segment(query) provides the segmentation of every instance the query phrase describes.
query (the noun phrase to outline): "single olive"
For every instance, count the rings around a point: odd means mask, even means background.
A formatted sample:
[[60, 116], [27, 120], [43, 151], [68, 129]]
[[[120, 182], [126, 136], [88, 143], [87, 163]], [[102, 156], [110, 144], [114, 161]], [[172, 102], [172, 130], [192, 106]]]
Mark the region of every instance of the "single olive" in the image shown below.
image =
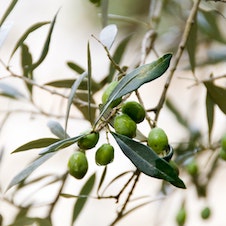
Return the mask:
[[70, 174], [71, 175], [77, 179], [81, 179], [86, 175], [88, 168], [88, 162], [85, 154], [84, 153], [79, 151], [80, 152], [76, 152], [70, 156], [68, 163], [68, 170]]
[[209, 218], [211, 214], [211, 209], [208, 207], [206, 207], [202, 209], [201, 214], [201, 218], [205, 220]]
[[226, 161], [226, 151], [222, 148], [220, 148], [219, 156], [222, 160]]
[[95, 156], [95, 160], [98, 166], [99, 165], [106, 165], [112, 162], [114, 158], [114, 147], [112, 145], [108, 144], [103, 144], [102, 146], [97, 149]]
[[196, 161], [194, 159], [189, 163], [188, 164], [186, 167], [187, 172], [192, 176], [194, 176], [198, 175], [199, 169], [199, 168]]
[[97, 143], [99, 139], [99, 133], [97, 132], [94, 132], [90, 133], [86, 135], [80, 139], [78, 141], [78, 145], [81, 149], [85, 150], [90, 149], [96, 146]]
[[185, 223], [187, 215], [186, 217], [186, 211], [184, 207], [181, 207], [176, 216], [176, 221], [178, 226], [183, 226]]
[[127, 114], [131, 119], [137, 123], [139, 123], [143, 121], [145, 117], [145, 111], [144, 109], [138, 102], [134, 101], [131, 101], [124, 103], [122, 107], [122, 113]]
[[[110, 83], [105, 90], [102, 96], [102, 103], [105, 104], [108, 100], [110, 95], [115, 88], [118, 84], [118, 81], [114, 81]], [[110, 106], [111, 108], [115, 107], [121, 103], [122, 99], [121, 97], [119, 98], [118, 98], [112, 102]]]
[[226, 153], [226, 134], [224, 134], [221, 139], [221, 147]]
[[114, 128], [116, 132], [120, 134], [131, 138], [135, 137], [137, 128], [136, 124], [129, 116], [125, 114], [120, 114], [122, 115], [117, 115], [114, 120]]
[[158, 154], [162, 153], [167, 147], [168, 145], [168, 138], [166, 134], [163, 129], [156, 127], [152, 129], [148, 135], [148, 146], [154, 151]]

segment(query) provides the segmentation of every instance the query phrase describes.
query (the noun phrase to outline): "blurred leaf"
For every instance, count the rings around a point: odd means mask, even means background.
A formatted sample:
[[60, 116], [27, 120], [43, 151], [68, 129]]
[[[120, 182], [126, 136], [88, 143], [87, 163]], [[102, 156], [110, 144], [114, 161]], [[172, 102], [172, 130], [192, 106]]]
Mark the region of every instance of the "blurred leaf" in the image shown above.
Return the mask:
[[88, 94], [87, 98], [88, 106], [88, 120], [92, 125], [92, 123], [94, 119], [93, 115], [91, 113], [92, 109], [91, 108], [91, 86], [92, 80], [91, 82], [92, 74], [92, 68], [91, 61], [90, 46], [88, 42], [87, 49], [87, 61], [88, 73], [87, 77], [88, 79], [87, 84]]
[[0, 26], [0, 49], [3, 44], [7, 36], [13, 25], [13, 22], [6, 21], [5, 23]]
[[147, 146], [133, 140], [125, 136], [118, 134], [112, 132], [112, 134], [118, 144], [123, 152], [132, 162], [137, 168], [139, 170], [145, 174], [152, 177], [160, 179], [163, 179], [169, 182], [173, 185], [179, 188], [186, 188], [182, 180], [179, 178], [174, 169], [169, 163], [158, 156], [152, 149]]
[[0, 83], [0, 95], [3, 96], [14, 99], [18, 99], [25, 98], [25, 97], [22, 93], [12, 86], [8, 85], [9, 84]]
[[101, 12], [102, 16], [101, 14], [102, 27], [103, 27], [107, 26], [108, 22], [108, 10], [109, 0], [101, 0]]
[[7, 189], [8, 190], [12, 187], [26, 179], [27, 177], [41, 165], [53, 156], [56, 152], [50, 152], [52, 153], [48, 153], [44, 155], [43, 155], [35, 160], [28, 166], [17, 174], [11, 181]]
[[100, 189], [103, 183], [107, 173], [107, 166], [105, 166], [101, 176], [100, 181], [98, 185], [97, 192], [98, 195], [100, 190]]
[[214, 105], [215, 105], [208, 92], [207, 90], [206, 95], [206, 111], [208, 126], [208, 132], [209, 142], [210, 142], [212, 131], [214, 119]]
[[85, 70], [77, 64], [76, 64], [73, 62], [67, 62], [67, 64], [69, 67], [70, 68], [74, 71], [78, 73], [79, 74], [81, 74], [85, 72]]
[[218, 86], [214, 85], [212, 81], [205, 81], [204, 84], [207, 89], [208, 94], [209, 96], [215, 104], [219, 105], [218, 106], [225, 115], [226, 113], [226, 103], [225, 99], [226, 95], [226, 89]]
[[187, 40], [186, 47], [188, 52], [189, 58], [190, 63], [193, 74], [195, 69], [196, 63], [196, 58], [195, 58], [197, 42], [197, 22], [195, 17], [194, 23], [193, 23]]
[[80, 77], [76, 80], [71, 88], [71, 90], [68, 100], [67, 109], [65, 121], [65, 131], [67, 131], [67, 125], [70, 111], [72, 103], [73, 103], [73, 100], [76, 94], [76, 92], [81, 83], [84, 79], [86, 76], [87, 78], [87, 72], [84, 72], [84, 73], [80, 75]]
[[[84, 118], [89, 121], [90, 118], [88, 110], [88, 105], [83, 105], [79, 103], [74, 102], [74, 104], [83, 115]], [[85, 94], [79, 93], [78, 94], [77, 92], [76, 97], [83, 101], [87, 102], [88, 104], [88, 95], [84, 93]], [[96, 114], [96, 108], [91, 108], [91, 118], [95, 118]], [[91, 104], [95, 104], [95, 101], [93, 97], [91, 96], [90, 102]]]
[[215, 10], [207, 11], [200, 9], [199, 8], [198, 15], [198, 25], [202, 32], [208, 36], [210, 38], [219, 42], [226, 43], [226, 41], [224, 37], [222, 35], [218, 25], [217, 22], [218, 21], [216, 16], [220, 15]]
[[42, 155], [46, 155], [48, 153], [59, 151], [59, 150], [67, 147], [73, 144], [78, 141], [78, 140], [84, 136], [86, 135], [84, 134], [74, 137], [70, 138], [68, 138], [61, 140], [58, 141], [50, 145], [43, 150], [38, 154]]
[[24, 144], [13, 151], [12, 153], [15, 153], [29, 150], [33, 149], [42, 148], [50, 145], [57, 142], [58, 141], [60, 140], [56, 138], [42, 138], [40, 139], [34, 140]]
[[[127, 37], [120, 42], [115, 51], [112, 58], [113, 58], [114, 62], [118, 64], [119, 64], [121, 60], [126, 48], [128, 43], [129, 43], [131, 36], [129, 36]], [[102, 85], [104, 85], [111, 82], [113, 78], [113, 76], [116, 70], [112, 63], [110, 65], [109, 72], [108, 76], [104, 79], [105, 83]]]
[[73, 210], [72, 225], [74, 224], [79, 215], [83, 208], [86, 203], [87, 199], [87, 197], [91, 192], [95, 183], [95, 172], [94, 174], [90, 176], [90, 177], [84, 185], [81, 190], [79, 194], [79, 196], [80, 196], [75, 203]]
[[54, 18], [52, 22], [45, 42], [40, 56], [39, 58], [30, 68], [31, 71], [35, 70], [44, 60], [46, 57], [49, 50], [49, 47], [53, 31], [56, 21], [56, 20], [58, 13], [58, 11]]
[[19, 1], [17, 0], [12, 0], [10, 4], [7, 9], [6, 9], [4, 14], [1, 19], [0, 23], [0, 27], [1, 27], [6, 19], [12, 11], [17, 3]]
[[106, 47], [108, 48], [106, 49], [110, 49], [115, 40], [117, 33], [118, 30], [116, 25], [114, 24], [110, 24], [112, 25], [109, 25], [103, 28], [101, 32], [100, 31], [100, 36], [99, 38], [102, 44]]
[[170, 110], [179, 123], [187, 129], [190, 127], [187, 121], [176, 106], [175, 105], [169, 98], [167, 98], [165, 103], [166, 103], [167, 108]]
[[171, 58], [172, 58], [172, 54], [167, 54], [155, 61], [149, 64], [143, 65], [137, 68], [123, 77], [119, 82], [118, 84], [112, 92], [108, 99], [106, 103], [103, 107], [98, 118], [97, 117], [96, 122], [95, 124], [99, 123], [98, 122], [105, 112], [108, 109], [112, 102], [118, 98], [123, 96], [137, 89], [144, 84], [158, 78], [159, 77], [166, 71], [169, 66]]
[[[23, 76], [29, 79], [33, 80], [33, 75], [32, 71], [29, 70], [30, 66], [31, 68], [32, 62], [32, 56], [27, 45], [23, 44], [21, 46], [22, 49], [21, 54], [21, 64], [23, 71]], [[32, 93], [32, 85], [26, 82], [25, 83], [30, 93], [31, 95]]]
[[52, 133], [58, 137], [58, 138], [62, 139], [69, 138], [69, 136], [63, 128], [57, 121], [51, 120], [47, 123], [47, 125]]
[[28, 28], [27, 30], [21, 37], [17, 42], [16, 45], [13, 50], [10, 56], [10, 60], [12, 57], [16, 51], [24, 42], [29, 35], [29, 34], [43, 26], [50, 23], [51, 22], [39, 22], [41, 23], [37, 23]]
[[7, 226], [20, 226], [24, 225], [22, 226], [37, 225], [46, 226], [50, 226], [52, 225], [50, 221], [49, 220], [49, 219], [36, 218], [26, 217], [22, 217], [24, 218], [20, 218], [18, 219], [13, 223]]

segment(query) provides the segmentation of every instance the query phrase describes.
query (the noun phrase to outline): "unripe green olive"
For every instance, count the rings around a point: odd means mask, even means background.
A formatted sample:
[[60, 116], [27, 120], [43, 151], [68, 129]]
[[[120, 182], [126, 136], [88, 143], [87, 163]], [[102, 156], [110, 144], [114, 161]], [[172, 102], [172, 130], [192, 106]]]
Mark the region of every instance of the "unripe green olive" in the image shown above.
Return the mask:
[[[118, 84], [118, 81], [114, 81], [110, 83], [105, 90], [102, 96], [102, 103], [105, 104], [108, 100], [110, 95], [115, 88]], [[115, 107], [121, 103], [122, 99], [121, 97], [119, 98], [118, 98], [112, 102], [110, 106], [111, 108]]]
[[167, 148], [168, 144], [168, 138], [166, 134], [163, 129], [156, 127], [152, 129], [148, 135], [148, 146], [154, 151], [158, 154], [162, 153]]
[[191, 176], [195, 176], [198, 175], [199, 169], [199, 168], [196, 161], [194, 160], [192, 160], [186, 167], [187, 171]]
[[112, 162], [114, 158], [114, 147], [112, 145], [108, 144], [103, 144], [101, 147], [100, 146], [96, 152], [95, 156], [95, 160], [98, 166], [99, 165], [106, 165]]
[[184, 207], [181, 207], [181, 208], [178, 212], [176, 216], [176, 221], [178, 225], [179, 226], [183, 226], [185, 224], [186, 218], [186, 214], [187, 216], [186, 211]]
[[97, 132], [94, 132], [90, 133], [86, 135], [80, 139], [78, 141], [78, 145], [81, 149], [85, 150], [90, 149], [96, 146], [97, 143], [99, 139], [99, 133]]
[[144, 109], [138, 102], [134, 101], [131, 101], [124, 103], [122, 107], [122, 113], [126, 114], [133, 120], [137, 123], [139, 123], [143, 121], [145, 117], [145, 111]]
[[117, 115], [114, 120], [114, 128], [116, 132], [120, 134], [131, 138], [135, 137], [137, 128], [136, 124], [129, 116], [125, 114], [120, 114], [122, 115]]
[[88, 162], [85, 154], [84, 153], [79, 151], [80, 152], [76, 152], [70, 156], [68, 163], [68, 170], [70, 174], [71, 175], [77, 179], [81, 179], [86, 175], [88, 168]]
[[202, 219], [206, 220], [207, 219], [210, 217], [211, 213], [211, 211], [209, 207], [205, 207], [201, 212], [201, 215]]
[[221, 147], [226, 153], [226, 134], [222, 136], [224, 137], [221, 138]]
[[220, 148], [219, 156], [222, 160], [226, 161], [226, 151], [222, 148]]

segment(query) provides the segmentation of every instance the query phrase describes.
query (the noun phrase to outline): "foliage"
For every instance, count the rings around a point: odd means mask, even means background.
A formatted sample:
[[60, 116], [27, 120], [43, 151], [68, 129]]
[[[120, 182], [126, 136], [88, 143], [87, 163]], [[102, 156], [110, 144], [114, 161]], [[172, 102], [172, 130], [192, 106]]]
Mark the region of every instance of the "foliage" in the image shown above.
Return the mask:
[[[87, 4], [91, 9], [101, 12], [102, 30], [99, 26], [99, 38], [92, 34], [91, 39], [105, 51], [109, 63], [102, 66], [108, 69], [107, 73], [100, 81], [96, 80], [94, 68], [94, 59], [98, 57], [93, 48], [91, 40], [87, 42], [87, 61], [84, 67], [75, 62], [68, 60], [65, 66], [76, 75], [72, 78], [63, 78], [48, 81], [43, 84], [38, 80], [39, 69], [47, 60], [54, 34], [61, 13], [60, 9], [54, 16], [52, 20], [35, 23], [29, 27], [18, 39], [8, 59], [1, 55], [0, 60], [2, 73], [0, 83], [0, 100], [16, 104], [23, 107], [24, 102], [29, 103], [35, 110], [25, 109], [23, 113], [37, 118], [44, 117], [49, 120], [48, 126], [53, 137], [46, 136], [26, 142], [12, 151], [12, 158], [22, 159], [31, 150], [41, 149], [32, 162], [26, 166], [12, 178], [5, 192], [0, 184], [1, 202], [9, 203], [17, 208], [18, 212], [11, 221], [10, 225], [30, 225], [35, 223], [39, 225], [53, 225], [53, 213], [61, 198], [73, 200], [71, 225], [76, 223], [81, 212], [86, 211], [86, 202], [92, 199], [102, 200], [115, 199], [118, 210], [110, 225], [114, 225], [127, 216], [131, 216], [134, 211], [153, 202], [149, 197], [134, 206], [130, 206], [134, 194], [139, 183], [139, 178], [146, 175], [150, 182], [157, 181], [160, 185], [158, 191], [166, 197], [171, 195], [172, 190], [183, 194], [180, 207], [184, 212], [175, 216], [178, 225], [182, 225], [189, 220], [189, 210], [186, 206], [186, 189], [195, 188], [198, 198], [208, 199], [208, 189], [215, 174], [221, 170], [221, 162], [226, 160], [219, 155], [221, 148], [221, 140], [226, 130], [221, 131], [220, 135], [216, 136], [214, 130], [218, 122], [216, 113], [220, 113], [224, 118], [226, 113], [226, 90], [225, 81], [226, 75], [224, 70], [220, 76], [214, 71], [205, 77], [201, 75], [202, 71], [210, 66], [220, 65], [225, 62], [225, 48], [226, 38], [221, 26], [225, 23], [225, 6], [224, 1], [203, 1], [199, 0], [189, 1], [154, 1], [146, 0], [142, 7], [139, 1], [134, 1], [120, 11], [117, 1], [105, 0], [100, 1], [90, 0]], [[114, 171], [113, 166], [119, 155], [114, 155], [114, 161], [111, 165], [99, 166], [95, 172], [90, 169], [92, 160], [88, 159], [90, 176], [78, 181], [81, 187], [79, 194], [67, 192], [67, 182], [77, 180], [69, 175], [66, 163], [65, 169], [60, 175], [49, 173], [31, 179], [31, 175], [50, 161], [56, 155], [64, 152], [67, 159], [71, 150], [83, 152], [89, 158], [91, 151], [77, 144], [87, 136], [98, 132], [97, 145], [110, 144], [116, 149], [120, 150], [123, 155], [131, 164], [131, 168], [116, 175], [109, 181], [108, 174], [109, 170]], [[189, 89], [201, 88], [205, 94], [205, 98], [197, 96], [206, 114], [200, 120], [201, 126], [194, 130], [192, 121], [189, 117], [190, 111], [186, 114], [180, 106], [176, 103], [180, 97], [172, 98], [171, 92], [178, 70]], [[165, 109], [174, 116], [176, 127], [178, 131], [182, 128], [186, 131], [186, 138], [179, 138], [174, 145], [170, 140], [164, 153], [156, 154], [147, 144], [147, 133], [160, 124], [167, 130], [167, 125], [162, 124], [161, 117]], [[33, 217], [28, 213], [35, 208], [35, 202], [25, 206], [16, 202], [16, 197], [21, 191], [35, 184], [42, 184], [46, 179], [50, 180], [42, 188], [60, 184], [59, 188], [52, 192], [54, 197], [52, 201], [46, 204], [47, 209], [45, 217], [37, 216]], [[135, 99], [145, 111], [145, 120], [137, 126], [135, 138], [129, 138], [114, 131], [114, 118], [122, 113], [122, 107], [125, 101]], [[0, 47], [4, 47], [4, 41], [12, 26], [7, 20], [20, 3], [14, 0], [9, 4], [0, 20]], [[48, 110], [48, 106], [40, 106], [39, 98], [34, 92], [38, 90], [43, 92], [47, 98], [54, 95], [61, 103], [60, 108], [64, 108], [64, 113], [55, 114]], [[47, 33], [38, 57], [35, 57], [28, 39], [44, 27], [48, 28]], [[157, 99], [155, 107], [145, 103], [142, 88], [155, 84], [156, 80], [161, 81], [161, 88], [157, 88], [159, 94], [156, 98], [156, 94], [150, 92], [150, 96]], [[72, 135], [69, 128], [79, 113], [82, 115], [82, 122], [85, 126], [88, 121], [89, 128], [81, 134], [79, 130], [75, 131], [76, 135]], [[21, 113], [8, 105], [5, 110], [1, 110], [1, 133], [4, 134], [4, 125], [11, 120], [11, 114]], [[103, 103], [98, 102], [97, 96], [103, 94], [104, 88], [113, 81], [117, 81], [115, 88], [110, 92], [107, 100]], [[120, 182], [119, 192], [112, 195], [105, 194], [111, 191], [110, 187]], [[203, 170], [199, 170], [202, 160], [208, 156], [207, 167]], [[142, 51], [134, 52], [138, 59], [132, 60], [134, 54], [128, 51], [135, 46]], [[20, 56], [18, 62], [20, 66], [19, 71], [13, 64], [20, 49]], [[1, 144], [1, 150], [0, 161], [3, 161], [2, 155], [10, 152], [4, 149], [5, 144]], [[23, 84], [15, 87], [11, 81], [19, 80]], [[146, 125], [149, 131], [144, 131], [140, 125]], [[111, 104], [122, 97], [116, 106]], [[0, 213], [2, 223], [6, 217]], [[189, 74], [189, 80], [182, 74]], [[180, 175], [174, 167], [179, 167]], [[172, 166], [171, 159], [177, 164]], [[59, 121], [64, 118], [64, 125]], [[117, 10], [122, 13], [117, 15]], [[123, 38], [119, 41], [120, 34]], [[203, 131], [204, 126], [208, 128]], [[168, 134], [170, 138], [170, 129]]]

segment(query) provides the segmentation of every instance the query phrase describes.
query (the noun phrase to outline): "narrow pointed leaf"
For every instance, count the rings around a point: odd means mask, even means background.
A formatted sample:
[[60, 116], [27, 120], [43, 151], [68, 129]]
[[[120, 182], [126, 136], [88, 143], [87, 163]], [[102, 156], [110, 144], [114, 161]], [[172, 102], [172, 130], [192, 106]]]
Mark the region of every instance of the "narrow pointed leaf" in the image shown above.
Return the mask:
[[123, 152], [132, 162], [137, 168], [139, 170], [145, 174], [152, 177], [160, 179], [163, 179], [169, 182], [173, 185], [180, 188], [186, 188], [183, 182], [177, 175], [174, 169], [170, 166], [168, 162], [161, 158], [152, 150], [148, 147], [125, 136], [118, 134], [112, 132], [112, 134], [118, 144]]
[[112, 45], [113, 44], [117, 34], [117, 26], [114, 24], [110, 24], [112, 25], [109, 25], [103, 28], [100, 34], [100, 37], [99, 38], [102, 44], [108, 48], [106, 49], [110, 49]]
[[197, 38], [197, 22], [195, 17], [195, 20], [190, 31], [187, 41], [186, 46], [188, 52], [189, 58], [190, 63], [193, 74], [195, 69], [196, 63], [196, 57], [195, 53], [196, 55]]
[[51, 24], [47, 37], [45, 42], [40, 56], [38, 60], [31, 66], [30, 70], [32, 71], [38, 67], [44, 60], [46, 57], [49, 50], [49, 48], [50, 44], [53, 31], [56, 21], [56, 20], [58, 13], [58, 11], [54, 18]]
[[209, 140], [210, 142], [212, 131], [214, 119], [214, 105], [215, 105], [208, 92], [207, 90], [206, 95], [206, 111], [208, 126], [208, 132]]
[[87, 66], [88, 70], [87, 75], [88, 81], [87, 81], [88, 97], [87, 99], [88, 103], [88, 119], [91, 124], [92, 124], [94, 118], [92, 117], [91, 110], [92, 112], [91, 105], [91, 86], [92, 70], [91, 59], [90, 46], [88, 42], [87, 51]]
[[21, 146], [14, 150], [12, 153], [15, 153], [29, 150], [34, 149], [47, 147], [48, 146], [59, 141], [59, 139], [55, 138], [42, 138], [40, 139], [34, 140], [24, 144], [24, 145]]
[[75, 203], [73, 211], [72, 224], [73, 225], [81, 212], [87, 201], [87, 198], [88, 196], [91, 192], [95, 183], [95, 172], [94, 174], [90, 176], [90, 177], [82, 188], [79, 194], [80, 197], [79, 197]]
[[[23, 71], [23, 76], [31, 80], [33, 80], [33, 75], [32, 71], [29, 70], [30, 66], [31, 68], [32, 62], [32, 56], [29, 50], [29, 47], [27, 45], [23, 44], [21, 46], [22, 49], [21, 54], [21, 64]], [[26, 82], [25, 81], [25, 85], [26, 85], [28, 90], [30, 94], [32, 94], [32, 90], [33, 86], [30, 84]]]
[[205, 81], [207, 82], [204, 82], [204, 84], [207, 89], [207, 91], [210, 97], [217, 106], [218, 104], [218, 106], [225, 115], [226, 113], [226, 103], [225, 99], [226, 95], [226, 88], [225, 88], [218, 86], [214, 85], [213, 82], [209, 81]]
[[101, 176], [100, 181], [98, 185], [97, 192], [98, 195], [101, 188], [107, 173], [107, 166], [105, 166]]
[[79, 74], [81, 74], [85, 71], [82, 67], [77, 64], [73, 62], [67, 62], [68, 67], [71, 68], [71, 69]]
[[24, 180], [33, 172], [41, 165], [53, 156], [56, 152], [52, 152], [44, 155], [40, 157], [34, 161], [28, 166], [23, 170], [16, 175], [11, 181], [9, 185], [7, 190], [23, 181]]
[[50, 145], [43, 150], [38, 154], [42, 155], [46, 155], [47, 153], [56, 152], [73, 144], [78, 141], [78, 140], [84, 136], [86, 135], [85, 134], [77, 136], [76, 137], [68, 138], [67, 138], [63, 140], [60, 140]]
[[47, 124], [47, 125], [52, 133], [58, 137], [58, 138], [62, 139], [69, 138], [69, 136], [60, 124], [61, 123], [56, 122], [58, 121], [50, 120]]
[[19, 0], [12, 0], [10, 4], [6, 10], [4, 14], [1, 19], [0, 23], [0, 27], [1, 27], [6, 19], [12, 11], [16, 5], [18, 1]]
[[15, 99], [22, 99], [26, 97], [18, 90], [12, 86], [9, 85], [5, 83], [0, 83], [0, 95], [10, 98]]
[[65, 131], [67, 131], [67, 125], [70, 111], [72, 103], [73, 103], [73, 100], [75, 96], [77, 90], [81, 83], [84, 79], [86, 76], [87, 78], [87, 72], [84, 72], [84, 73], [80, 75], [80, 77], [76, 80], [71, 88], [71, 91], [68, 99], [67, 108], [65, 123]]
[[13, 22], [7, 21], [5, 23], [0, 26], [0, 49], [3, 44], [7, 36], [13, 25]]
[[167, 54], [155, 61], [149, 64], [143, 65], [137, 68], [123, 77], [119, 82], [118, 84], [112, 92], [108, 100], [105, 105], [104, 105], [100, 114], [96, 121], [96, 124], [106, 111], [114, 100], [127, 94], [138, 89], [142, 85], [160, 77], [168, 68], [172, 57], [172, 54]]
[[20, 38], [17, 42], [16, 45], [13, 50], [10, 56], [10, 60], [18, 48], [22, 45], [28, 36], [34, 31], [45, 25], [51, 23], [49, 22], [39, 22], [41, 23], [37, 23], [28, 28], [27, 30]]

